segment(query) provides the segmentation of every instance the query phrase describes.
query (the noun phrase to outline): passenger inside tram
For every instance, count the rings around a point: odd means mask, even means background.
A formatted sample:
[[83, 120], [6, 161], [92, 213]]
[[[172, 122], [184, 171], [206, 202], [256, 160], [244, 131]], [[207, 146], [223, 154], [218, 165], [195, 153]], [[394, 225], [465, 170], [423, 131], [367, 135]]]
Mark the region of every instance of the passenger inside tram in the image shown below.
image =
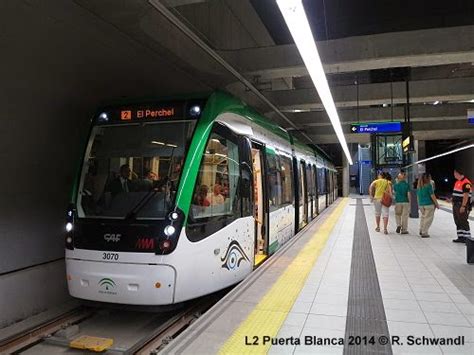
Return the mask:
[[114, 178], [108, 187], [108, 190], [111, 194], [113, 198], [118, 194], [122, 192], [128, 192], [132, 191], [132, 181], [130, 178], [131, 170], [128, 164], [123, 164], [120, 168], [120, 175]]
[[208, 186], [203, 184], [199, 188], [195, 196], [194, 201], [194, 205], [200, 206], [207, 207], [211, 205], [210, 201], [208, 199], [208, 193], [209, 189]]
[[215, 183], [213, 188], [213, 192], [208, 194], [208, 201], [209, 199], [211, 205], [219, 205], [224, 204], [224, 197], [222, 193], [222, 187], [219, 183]]

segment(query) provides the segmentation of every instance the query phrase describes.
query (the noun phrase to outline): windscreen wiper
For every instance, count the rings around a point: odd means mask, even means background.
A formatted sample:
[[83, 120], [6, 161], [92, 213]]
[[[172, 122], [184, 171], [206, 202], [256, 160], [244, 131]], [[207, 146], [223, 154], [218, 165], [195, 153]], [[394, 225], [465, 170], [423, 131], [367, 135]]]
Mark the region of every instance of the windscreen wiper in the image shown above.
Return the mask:
[[160, 188], [156, 187], [151, 190], [147, 192], [133, 208], [126, 214], [125, 219], [130, 219], [135, 218], [139, 211], [159, 192], [159, 189]]

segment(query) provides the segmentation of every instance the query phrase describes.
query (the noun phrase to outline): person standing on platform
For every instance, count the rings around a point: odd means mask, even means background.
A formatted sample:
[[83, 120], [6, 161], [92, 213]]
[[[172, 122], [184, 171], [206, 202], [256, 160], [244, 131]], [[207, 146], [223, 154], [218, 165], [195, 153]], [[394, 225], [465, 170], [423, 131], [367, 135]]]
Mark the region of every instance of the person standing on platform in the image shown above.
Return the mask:
[[472, 207], [471, 201], [472, 193], [472, 185], [469, 179], [467, 179], [461, 169], [456, 168], [454, 171], [454, 176], [456, 180], [453, 190], [452, 197], [453, 211], [453, 215], [457, 230], [457, 239], [454, 239], [453, 242], [464, 243], [467, 238], [471, 238], [469, 222], [468, 221], [468, 217]]
[[392, 194], [392, 188], [390, 183], [387, 178], [387, 174], [383, 172], [378, 174], [378, 178], [372, 182], [369, 188], [369, 191], [371, 202], [373, 202], [375, 210], [376, 226], [376, 231], [380, 233], [380, 220], [382, 216], [384, 225], [384, 234], [388, 234], [388, 229], [389, 207], [382, 204], [382, 200], [387, 193], [391, 198]]
[[410, 191], [409, 185], [406, 181], [405, 173], [401, 172], [398, 176], [397, 181], [394, 186], [395, 198], [395, 214], [397, 225], [396, 233], [408, 234], [408, 219], [410, 208]]
[[418, 181], [417, 194], [419, 208], [421, 213], [420, 226], [420, 234], [422, 238], [426, 238], [430, 237], [428, 233], [430, 227], [433, 221], [435, 208], [439, 208], [439, 205], [435, 195], [434, 194], [432, 185], [428, 174], [422, 174]]

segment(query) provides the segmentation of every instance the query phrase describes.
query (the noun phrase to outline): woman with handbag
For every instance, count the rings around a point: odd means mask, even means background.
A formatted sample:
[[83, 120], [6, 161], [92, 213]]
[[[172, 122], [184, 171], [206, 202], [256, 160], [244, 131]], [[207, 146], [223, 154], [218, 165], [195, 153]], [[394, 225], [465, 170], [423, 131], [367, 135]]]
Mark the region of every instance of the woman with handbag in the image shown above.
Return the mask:
[[439, 205], [433, 191], [433, 187], [431, 183], [431, 180], [428, 174], [422, 174], [418, 180], [417, 193], [418, 205], [421, 213], [420, 224], [420, 234], [422, 238], [426, 238], [430, 237], [428, 231], [433, 221], [435, 208], [439, 209]]
[[369, 188], [370, 198], [371, 196], [371, 202], [373, 202], [375, 210], [376, 226], [376, 231], [380, 233], [380, 221], [381, 217], [383, 218], [384, 228], [384, 234], [388, 234], [388, 230], [389, 208], [392, 203], [392, 186], [390, 182], [391, 178], [390, 174], [384, 172], [380, 172], [377, 179], [373, 181]]

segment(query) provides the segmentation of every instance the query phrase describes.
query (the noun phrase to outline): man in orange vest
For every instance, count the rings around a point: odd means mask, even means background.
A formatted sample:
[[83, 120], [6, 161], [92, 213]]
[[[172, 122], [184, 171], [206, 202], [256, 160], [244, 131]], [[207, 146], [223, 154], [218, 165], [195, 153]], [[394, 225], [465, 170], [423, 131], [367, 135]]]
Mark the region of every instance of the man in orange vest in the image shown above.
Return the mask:
[[457, 239], [452, 240], [455, 242], [464, 243], [467, 238], [471, 239], [470, 229], [468, 219], [469, 214], [471, 210], [472, 185], [469, 179], [466, 178], [460, 169], [456, 168], [454, 171], [454, 176], [456, 179], [452, 195], [453, 211], [453, 215], [457, 230]]

